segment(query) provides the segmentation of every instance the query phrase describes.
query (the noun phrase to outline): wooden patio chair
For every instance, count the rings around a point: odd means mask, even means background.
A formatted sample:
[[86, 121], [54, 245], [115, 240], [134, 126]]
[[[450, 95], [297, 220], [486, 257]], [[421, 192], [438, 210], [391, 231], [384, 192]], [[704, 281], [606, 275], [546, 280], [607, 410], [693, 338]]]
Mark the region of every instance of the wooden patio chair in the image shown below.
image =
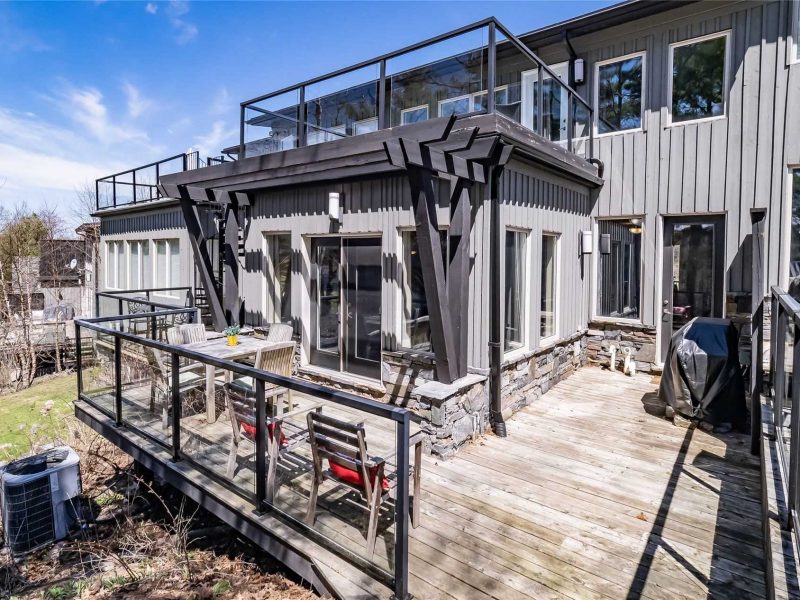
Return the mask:
[[[170, 363], [164, 360], [162, 353], [150, 347], [144, 347], [145, 353], [150, 373], [150, 412], [155, 413], [160, 407], [162, 415], [162, 429], [169, 429], [169, 417], [171, 409], [172, 373]], [[179, 378], [179, 389], [181, 393], [187, 392], [196, 389], [203, 389], [205, 382], [205, 377], [202, 371], [198, 371], [195, 365], [180, 367]]]
[[[371, 560], [374, 554], [381, 505], [388, 499], [396, 499], [397, 472], [386, 473], [386, 458], [368, 455], [364, 423], [353, 424], [321, 413], [309, 413], [307, 417], [309, 438], [313, 460], [313, 481], [305, 520], [310, 525], [314, 525], [319, 487], [328, 478], [360, 493], [366, 504], [369, 515], [366, 536], [366, 557]], [[420, 505], [421, 463], [422, 437], [414, 444], [414, 463], [410, 469], [413, 493], [411, 520], [414, 528], [419, 525]], [[323, 459], [328, 461], [328, 469], [323, 468]]]
[[191, 324], [185, 324], [178, 326], [183, 339], [183, 343], [187, 344], [192, 343], [206, 341], [207, 339], [207, 331], [205, 327], [202, 323], [195, 323]]
[[[255, 384], [251, 377], [240, 377], [224, 385], [225, 400], [231, 423], [233, 434], [231, 440], [227, 470], [227, 476], [232, 479], [235, 473], [239, 446], [243, 439], [253, 442], [255, 434]], [[283, 376], [291, 376], [295, 350], [295, 342], [283, 342], [258, 351], [255, 361], [255, 368]], [[274, 407], [278, 417], [283, 415], [283, 399], [290, 401], [290, 391], [285, 387], [265, 383], [265, 399]]]
[[270, 325], [265, 341], [273, 343], [291, 341], [293, 336], [293, 330], [290, 325], [279, 323], [274, 323]]

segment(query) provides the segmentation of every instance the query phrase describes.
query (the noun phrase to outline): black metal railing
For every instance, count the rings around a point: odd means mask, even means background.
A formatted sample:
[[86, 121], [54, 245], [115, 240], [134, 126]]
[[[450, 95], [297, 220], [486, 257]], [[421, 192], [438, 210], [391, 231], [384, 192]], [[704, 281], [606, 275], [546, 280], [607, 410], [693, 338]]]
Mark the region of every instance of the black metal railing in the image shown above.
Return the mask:
[[551, 68], [495, 18], [489, 18], [410, 46], [243, 102], [240, 106], [240, 135], [239, 158], [306, 146], [435, 117], [466, 114], [495, 113], [511, 119], [576, 154], [593, 157], [593, 108], [570, 86], [570, 73], [557, 74]]
[[[116, 317], [128, 315], [135, 317], [147, 313], [154, 313], [161, 310], [172, 310], [178, 308], [184, 309], [185, 317], [184, 323], [201, 322], [200, 309], [195, 306], [195, 299], [193, 289], [187, 286], [182, 286], [171, 288], [148, 288], [128, 290], [100, 291], [95, 293], [95, 314], [99, 317]], [[127, 323], [133, 326], [132, 332], [137, 333], [142, 324], [135, 320]], [[164, 329], [165, 325], [159, 329]]]
[[798, 476], [800, 472], [800, 409], [797, 408], [800, 401], [800, 386], [794, 380], [794, 373], [800, 373], [800, 303], [780, 288], [774, 285], [771, 290], [771, 324], [769, 384], [772, 414], [772, 425], [778, 449], [778, 462], [787, 493], [786, 504], [788, 510], [786, 526], [800, 532], [800, 522], [798, 518], [798, 506], [800, 499], [800, 490], [798, 490]]
[[[397, 598], [408, 598], [409, 475], [410, 411], [295, 378], [275, 374], [192, 350], [185, 346], [168, 344], [158, 340], [153, 327], [142, 328], [140, 334], [130, 332], [136, 329], [119, 323], [134, 320], [168, 319], [182, 312], [190, 314], [191, 310], [177, 308], [144, 314], [76, 320], [75, 325], [78, 398], [108, 416], [117, 425], [158, 444], [169, 452], [173, 460], [184, 461], [249, 502], [256, 511], [270, 511], [299, 531], [356, 564], [361, 570], [391, 586]], [[306, 490], [298, 492], [312, 475], [292, 463], [295, 475], [285, 494], [268, 495], [268, 447], [278, 445], [269, 435], [279, 435], [267, 425], [266, 391], [276, 385], [334, 408], [357, 413], [356, 419], [375, 418], [395, 427], [392, 451], [396, 458], [397, 484], [391, 523], [394, 539], [385, 533], [386, 549], [378, 547], [382, 557], [380, 561], [354, 551], [355, 539], [361, 540], [360, 531], [331, 525], [335, 507], [331, 509], [324, 523], [318, 526], [309, 525], [303, 517], [309, 500]], [[183, 377], [194, 364], [205, 368], [204, 383], [214, 386], [214, 396], [205, 398], [205, 411], [216, 404], [217, 382], [233, 381], [235, 377], [251, 378], [255, 395], [254, 443], [255, 455], [251, 487], [220, 470], [218, 456], [227, 450], [231, 437], [219, 438], [224, 426], [212, 431], [212, 424], [198, 408], [198, 400], [183, 387]], [[161, 428], [152, 403], [162, 389], [167, 389]], [[90, 338], [98, 349], [85, 365], [81, 351], [81, 338]], [[156, 373], [162, 367], [168, 371], [165, 388], [158, 388]], [[297, 469], [306, 479], [298, 483]], [[350, 510], [342, 503], [340, 510]]]
[[176, 155], [148, 164], [97, 179], [95, 183], [96, 201], [97, 210], [117, 207], [160, 199], [161, 195], [158, 188], [159, 177], [163, 175], [196, 169], [200, 166], [198, 151]]

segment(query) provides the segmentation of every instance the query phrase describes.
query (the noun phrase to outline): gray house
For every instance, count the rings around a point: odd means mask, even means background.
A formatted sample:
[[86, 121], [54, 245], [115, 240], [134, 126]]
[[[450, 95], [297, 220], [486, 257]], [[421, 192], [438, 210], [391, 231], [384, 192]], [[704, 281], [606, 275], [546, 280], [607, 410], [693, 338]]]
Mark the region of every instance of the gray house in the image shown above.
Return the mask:
[[[491, 422], [503, 430], [503, 419], [589, 360], [608, 363], [612, 346], [633, 354], [640, 371], [659, 367], [672, 331], [695, 316], [729, 316], [748, 334], [752, 297], [799, 274], [800, 254], [800, 129], [791, 99], [798, 94], [798, 2], [649, 2], [631, 1], [516, 37], [493, 18], [241, 104], [241, 142], [205, 163], [183, 155], [97, 181], [106, 290], [155, 288], [154, 295], [182, 304], [189, 288], [217, 330], [232, 322], [253, 326], [291, 322], [300, 348], [298, 376], [424, 410], [436, 395], [452, 398], [453, 406], [433, 420], [443, 442], [434, 450], [445, 454]], [[754, 227], [766, 237], [765, 254], [751, 251]], [[760, 289], [752, 290], [753, 270], [763, 273]]]

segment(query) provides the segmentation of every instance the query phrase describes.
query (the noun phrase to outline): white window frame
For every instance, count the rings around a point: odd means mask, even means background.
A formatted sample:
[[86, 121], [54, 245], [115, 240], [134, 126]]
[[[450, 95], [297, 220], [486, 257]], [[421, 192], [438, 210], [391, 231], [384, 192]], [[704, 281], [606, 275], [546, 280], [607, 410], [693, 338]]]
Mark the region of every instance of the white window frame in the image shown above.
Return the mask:
[[[647, 96], [647, 51], [640, 51], [609, 59], [596, 62], [594, 66], [594, 72], [593, 99], [595, 110], [593, 125], [595, 138], [604, 137], [629, 133], [640, 132], [644, 130], [645, 108], [645, 104]], [[640, 111], [640, 127], [604, 133], [599, 133], [599, 71], [602, 66], [626, 61], [638, 57], [642, 57], [642, 82], [641, 87], [642, 93]]]
[[[605, 322], [618, 322], [630, 324], [642, 324], [642, 306], [644, 287], [644, 261], [645, 233], [647, 229], [644, 215], [628, 215], [594, 218], [592, 234], [594, 245], [592, 263], [592, 296], [591, 309], [592, 321]], [[599, 249], [599, 222], [604, 221], [622, 221], [632, 219], [641, 219], [642, 238], [640, 248], [639, 275], [639, 317], [634, 319], [622, 317], [602, 316], [597, 313], [597, 304], [599, 292], [599, 280], [598, 276], [600, 256]]]
[[[438, 101], [437, 108], [437, 112], [438, 116], [442, 117], [442, 106], [445, 104], [465, 99], [469, 99], [469, 111], [466, 113], [457, 113], [460, 114], [471, 114], [477, 112], [475, 108], [475, 103], [477, 98], [482, 95], [486, 95], [488, 99], [488, 90], [484, 89], [476, 92], [448, 98]], [[495, 93], [502, 91], [506, 93], [506, 99], [508, 96], [508, 85], [506, 84], [495, 88]]]
[[788, 50], [790, 54], [788, 57], [787, 64], [791, 64], [800, 63], [800, 56], [797, 55], [800, 53], [800, 0], [792, 0], [791, 5], [791, 44], [788, 44]]
[[[358, 121], [354, 121], [352, 125], [353, 135], [360, 135], [373, 132], [378, 130], [378, 116], [364, 119]], [[368, 123], [373, 124], [374, 122], [375, 128], [373, 129], [369, 129], [362, 132], [358, 132], [357, 129], [361, 126]]]
[[[118, 267], [118, 258], [122, 248], [123, 260], [127, 260], [125, 253], [126, 244], [124, 240], [106, 240], [105, 256], [106, 264], [105, 273], [105, 290], [119, 290], [126, 289], [120, 285], [123, 285], [127, 282], [120, 282], [120, 275]], [[113, 272], [113, 284], [110, 280]], [[128, 276], [126, 268], [126, 278]]]
[[[520, 299], [521, 313], [521, 320], [520, 329], [522, 338], [519, 346], [515, 348], [507, 348], [505, 342], [506, 315], [505, 310], [505, 299], [503, 303], [502, 328], [503, 353], [506, 360], [519, 354], [523, 354], [529, 351], [531, 338], [530, 334], [532, 313], [531, 308], [531, 302], [532, 298], [531, 289], [532, 282], [530, 277], [532, 260], [532, 230], [523, 228], [506, 226], [504, 233], [512, 232], [525, 235], [523, 253], [525, 264], [523, 270], [526, 280], [521, 291], [523, 295]], [[505, 290], [505, 280], [507, 276], [505, 270], [506, 258], [504, 254], [503, 261], [503, 294]]]
[[400, 125], [414, 124], [412, 123], [406, 123], [404, 118], [405, 114], [423, 109], [425, 110], [425, 114], [426, 116], [424, 120], [430, 120], [429, 108], [429, 104], [425, 104], [400, 110]]
[[[153, 266], [152, 272], [153, 276], [153, 287], [158, 288], [159, 271], [158, 260], [158, 243], [164, 242], [166, 247], [165, 262], [165, 287], [170, 289], [170, 282], [172, 274], [171, 269], [171, 247], [173, 242], [177, 242], [180, 257], [180, 238], [160, 238], [153, 240], [152, 256]], [[171, 289], [170, 291], [154, 292], [154, 295], [169, 298], [179, 299], [181, 296], [178, 290]], [[178, 281], [178, 287], [180, 287], [180, 270], [179, 268]]]
[[[718, 32], [669, 44], [667, 74], [668, 78], [666, 107], [667, 113], [667, 127], [676, 127], [719, 120], [727, 118], [729, 97], [730, 65], [731, 41], [730, 30]], [[699, 43], [721, 37], [725, 37], [725, 46], [723, 76], [723, 96], [722, 100], [723, 108], [722, 114], [714, 116], [687, 120], [673, 123], [672, 107], [673, 97], [673, 57], [675, 48]]]
[[[555, 273], [553, 285], [554, 285], [553, 304], [554, 308], [553, 313], [553, 333], [546, 337], [541, 335], [541, 305], [537, 305], [537, 334], [539, 338], [539, 348], [549, 345], [560, 339], [559, 333], [560, 317], [561, 312], [558, 308], [560, 303], [561, 275], [561, 268], [560, 266], [562, 233], [548, 230], [543, 230], [541, 234], [541, 243], [547, 237], [555, 238], [554, 255], [554, 265]], [[539, 267], [538, 276], [540, 285], [543, 266], [543, 256], [539, 255]], [[543, 290], [539, 289], [539, 297], [541, 298]]]
[[784, 289], [788, 289], [791, 273], [791, 239], [792, 233], [791, 224], [793, 193], [792, 184], [795, 171], [800, 171], [800, 163], [791, 163], [787, 165], [785, 174], [786, 180], [785, 205], [783, 210], [784, 234], [784, 242], [781, 248], [782, 260], [780, 261], [783, 266], [780, 275], [780, 280]]
[[273, 259], [273, 252], [270, 244], [271, 238], [276, 238], [282, 236], [289, 238], [290, 259], [289, 294], [288, 298], [291, 306], [292, 302], [292, 294], [291, 253], [293, 252], [291, 238], [291, 232], [287, 231], [263, 231], [263, 255], [264, 255], [262, 296], [263, 298], [263, 312], [265, 318], [269, 318], [271, 323], [282, 323], [280, 312], [276, 304], [275, 299], [279, 297], [275, 292], [276, 287], [273, 282], [272, 289], [272, 293], [270, 293], [270, 280], [275, 281], [275, 265]]
[[[520, 92], [521, 108], [520, 120], [523, 126], [533, 131], [537, 130], [533, 121], [534, 114], [533, 109], [534, 105], [530, 100], [535, 102], [536, 98], [528, 99], [528, 88], [532, 89], [535, 82], [538, 82], [538, 76], [539, 66], [535, 68], [521, 72], [521, 88]], [[568, 83], [569, 75], [569, 60], [549, 65], [549, 68], [560, 78], [563, 83]], [[565, 125], [563, 130], [566, 136], [567, 131]], [[567, 93], [562, 87], [562, 95]], [[530, 121], [530, 126], [526, 121]]]
[[[128, 285], [128, 289], [145, 289], [144, 274], [144, 270], [145, 262], [143, 248], [148, 245], [148, 252], [149, 250], [149, 240], [131, 240], [127, 242], [128, 254], [127, 273]], [[137, 262], [138, 282], [133, 282], [132, 278], [131, 259], [133, 255], [132, 249], [135, 245], [138, 249]]]

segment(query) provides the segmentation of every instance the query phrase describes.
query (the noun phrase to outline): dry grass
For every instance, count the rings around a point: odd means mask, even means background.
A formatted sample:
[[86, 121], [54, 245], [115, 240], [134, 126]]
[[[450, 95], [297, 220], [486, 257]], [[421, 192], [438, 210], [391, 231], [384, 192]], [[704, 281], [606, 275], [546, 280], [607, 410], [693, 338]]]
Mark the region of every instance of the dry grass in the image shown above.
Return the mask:
[[157, 599], [210, 598], [303, 600], [315, 597], [308, 589], [286, 578], [271, 559], [232, 530], [170, 488], [152, 483], [146, 475], [137, 472], [129, 457], [72, 418], [68, 422], [70, 444], [80, 453], [87, 520], [81, 530], [69, 539], [29, 555], [23, 561], [14, 561], [6, 551], [0, 555], [0, 597], [60, 600], [72, 599], [150, 598]]

